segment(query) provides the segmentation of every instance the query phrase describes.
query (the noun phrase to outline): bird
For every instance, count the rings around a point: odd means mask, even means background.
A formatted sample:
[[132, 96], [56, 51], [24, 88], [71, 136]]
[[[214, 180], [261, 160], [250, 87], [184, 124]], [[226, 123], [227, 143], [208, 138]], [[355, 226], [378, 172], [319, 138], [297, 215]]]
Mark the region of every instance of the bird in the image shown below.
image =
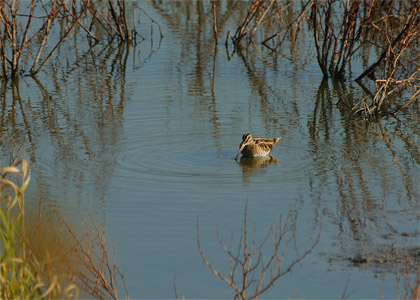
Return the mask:
[[268, 155], [278, 141], [282, 139], [281, 137], [269, 138], [264, 138], [254, 137], [249, 133], [247, 133], [242, 136], [242, 141], [239, 146], [239, 150], [237, 155], [235, 158], [236, 160], [241, 152], [244, 157], [260, 157]]

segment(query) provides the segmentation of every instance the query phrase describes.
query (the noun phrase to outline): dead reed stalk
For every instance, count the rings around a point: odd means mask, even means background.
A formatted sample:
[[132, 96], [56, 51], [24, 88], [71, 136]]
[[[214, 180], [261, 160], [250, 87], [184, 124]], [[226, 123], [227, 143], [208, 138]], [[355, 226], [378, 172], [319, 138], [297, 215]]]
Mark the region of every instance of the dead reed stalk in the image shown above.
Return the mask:
[[[96, 4], [91, 0], [72, 1], [60, 0], [51, 0], [46, 3], [34, 0], [29, 2], [22, 0], [2, 0], [0, 6], [0, 77], [7, 78], [14, 78], [25, 73], [23, 59], [24, 56], [31, 66], [25, 75], [36, 75], [47, 63], [74, 30], [76, 28], [81, 28], [86, 32], [89, 39], [99, 42], [98, 38], [93, 32], [98, 29], [94, 24], [99, 24], [106, 32], [108, 37], [118, 36], [121, 41], [133, 41], [138, 34], [135, 28], [135, 15], [133, 9], [133, 29], [128, 25], [127, 9], [128, 0], [108, 0], [108, 10], [104, 12], [93, 8]], [[48, 45], [49, 37], [53, 26], [60, 23], [65, 25], [55, 45]], [[150, 18], [152, 22], [152, 34], [153, 32], [153, 24], [158, 24], [148, 14], [137, 5], [133, 5]], [[159, 30], [162, 38], [161, 30], [158, 23]]]
[[[130, 41], [132, 40], [132, 36], [129, 25], [128, 24], [126, 12], [126, 0], [108, 0], [109, 10], [110, 13], [114, 22], [114, 24], [117, 28], [117, 32], [119, 33], [119, 37], [123, 40], [127, 40]], [[118, 12], [117, 10], [114, 6], [114, 2], [116, 2], [118, 7]]]
[[[80, 24], [80, 20], [85, 14], [87, 10], [88, 4], [87, 0], [83, 5], [80, 11], [78, 16], [71, 14], [72, 22], [67, 26], [67, 30], [64, 32], [59, 40], [49, 53], [44, 59], [38, 68], [35, 69], [36, 65], [35, 61], [34, 64], [30, 71], [30, 74], [33, 75], [37, 74], [45, 65], [53, 55], [55, 52], [61, 45], [70, 34], [77, 24]], [[66, 11], [70, 11], [67, 7], [64, 1], [61, 2], [61, 7], [63, 7]], [[39, 54], [42, 50], [40, 46], [39, 50]], [[45, 42], [42, 46], [42, 48], [45, 44]], [[55, 13], [54, 17], [54, 19], [56, 15]]]
[[212, 0], [211, 5], [212, 3], [213, 19], [213, 32], [214, 34], [215, 44], [218, 44], [218, 31], [217, 27], [216, 10], [216, 0]]
[[[234, 42], [235, 47], [238, 47], [241, 41], [244, 37], [248, 35], [252, 36], [255, 31], [255, 30], [248, 29], [250, 25], [252, 20], [257, 19], [257, 14], [261, 8], [262, 8], [266, 1], [262, 0], [252, 0], [249, 7], [245, 18], [242, 23], [237, 29], [233, 37], [232, 38], [233, 44]], [[265, 17], [265, 13], [257, 20], [256, 21], [259, 25], [264, 17]], [[272, 0], [270, 5], [269, 6], [270, 8], [274, 1]], [[253, 27], [257, 29], [257, 26]], [[266, 12], [268, 11], [267, 9]]]
[[[307, 1], [303, 8], [297, 17], [285, 28], [271, 35], [262, 42], [261, 44], [273, 51], [277, 51], [277, 50], [287, 36], [288, 33], [294, 25], [298, 28], [306, 14], [312, 6], [313, 4], [313, 0], [308, 0], [310, 1]], [[283, 33], [283, 36], [277, 44], [271, 47], [268, 43], [273, 40], [273, 39], [282, 35]], [[293, 5], [292, 1], [282, 9], [283, 10], [287, 9], [288, 6]], [[278, 11], [279, 14], [282, 11]]]
[[384, 31], [386, 35], [385, 39], [386, 45], [384, 45], [384, 49], [378, 60], [367, 68], [356, 80], [359, 80], [363, 78], [372, 74], [384, 61], [388, 60], [393, 57], [397, 56], [409, 48], [414, 43], [418, 42], [420, 33], [420, 2], [415, 0], [411, 9], [409, 10], [404, 27], [394, 38], [392, 35], [392, 29], [389, 28], [391, 15], [388, 16], [382, 20], [386, 28], [380, 31]]
[[[115, 300], [119, 299], [118, 292], [118, 281], [123, 282], [125, 293], [127, 299], [128, 293], [124, 278], [115, 260], [115, 253], [111, 256], [108, 250], [106, 239], [105, 227], [100, 221], [96, 221], [93, 216], [89, 213], [89, 221], [82, 217], [82, 222], [85, 226], [85, 236], [79, 237], [76, 233], [64, 219], [58, 211], [54, 208], [62, 223], [70, 234], [73, 239], [72, 244], [74, 244], [74, 254], [76, 258], [75, 264], [79, 266], [76, 270], [76, 276], [81, 285], [81, 287], [86, 293], [99, 299], [107, 299], [111, 298]], [[114, 259], [111, 258], [113, 255]]]
[[[86, 13], [88, 1], [84, 2], [78, 15], [73, 14], [64, 0], [53, 0], [47, 5], [42, 5], [45, 15], [41, 16], [35, 14], [35, 8], [38, 3], [36, 0], [32, 0], [28, 6], [21, 8], [26, 4], [21, 0], [14, 0], [12, 1], [2, 1], [0, 4], [0, 23], [2, 27], [0, 35], [1, 77], [8, 78], [14, 78], [24, 72], [21, 65], [24, 52], [28, 46], [32, 45], [36, 37], [41, 36], [41, 42], [34, 53], [37, 53], [34, 58], [29, 74], [34, 75], [38, 73], [45, 65], [56, 51], [66, 39], [77, 24], [81, 25], [80, 20]], [[65, 15], [65, 11], [70, 15], [71, 23], [66, 26], [66, 30], [61, 36], [55, 46], [54, 45], [46, 56], [41, 55], [46, 46], [49, 34], [56, 18], [61, 17], [61, 13]], [[42, 19], [45, 21], [38, 23], [38, 28], [33, 28], [33, 19]], [[23, 13], [24, 9], [29, 7], [29, 13]]]
[[[405, 108], [413, 102], [419, 99], [420, 89], [420, 64], [418, 60], [418, 56], [412, 60], [409, 55], [404, 55], [411, 50], [413, 44], [418, 43], [420, 39], [420, 2], [417, 2], [410, 11], [402, 30], [394, 37], [394, 32], [390, 29], [389, 18], [384, 19], [385, 25], [385, 39], [386, 43], [385, 49], [377, 61], [355, 80], [359, 80], [364, 77], [372, 74], [377, 69], [382, 65], [382, 70], [381, 79], [375, 80], [375, 84], [376, 90], [370, 102], [366, 104], [367, 97], [361, 101], [352, 109], [353, 115], [362, 115], [363, 119], [368, 119], [379, 114], [393, 114]], [[409, 99], [404, 104], [399, 104], [394, 108], [383, 109], [385, 102], [393, 94], [398, 91], [408, 91], [411, 89], [413, 92]], [[403, 69], [408, 70], [415, 69], [410, 74], [404, 75]]]
[[352, 56], [357, 49], [356, 45], [359, 41], [360, 36], [365, 26], [370, 18], [371, 9], [368, 10], [363, 20], [358, 22], [357, 20], [362, 4], [361, 0], [352, 1], [348, 0], [344, 1], [342, 9], [344, 14], [343, 18], [338, 30], [336, 30], [335, 18], [335, 14], [337, 3], [333, 0], [322, 1], [314, 0], [312, 7], [311, 15], [312, 27], [318, 63], [325, 78], [331, 76], [341, 79], [345, 74], [345, 69], [348, 65]]
[[[50, 8], [45, 17], [46, 21], [30, 36], [30, 32], [32, 21], [35, 17], [34, 12], [36, 1], [32, 0], [29, 6], [29, 14], [23, 14], [19, 11], [22, 5], [22, 1], [0, 1], [0, 22], [1, 26], [0, 35], [0, 52], [2, 67], [1, 77], [7, 78], [10, 77], [16, 77], [21, 71], [21, 59], [23, 52], [32, 42], [38, 35], [48, 32], [50, 23], [50, 21], [56, 17], [63, 6], [57, 1], [53, 1], [50, 6]], [[21, 25], [21, 19], [25, 19], [26, 21], [23, 27]], [[39, 47], [39, 52], [41, 51], [45, 44], [44, 42]], [[39, 58], [38, 56], [34, 64], [38, 62]]]
[[[226, 245], [220, 236], [219, 230], [217, 228], [217, 235], [219, 243], [228, 256], [229, 260], [230, 271], [227, 276], [218, 271], [209, 261], [205, 255], [200, 242], [199, 225], [197, 219], [197, 239], [198, 249], [204, 263], [208, 266], [212, 273], [218, 277], [231, 287], [235, 293], [235, 299], [256, 299], [274, 285], [277, 280], [292, 270], [294, 266], [304, 259], [306, 256], [312, 252], [320, 239], [321, 229], [320, 229], [317, 237], [310, 249], [300, 255], [286, 267], [283, 267], [284, 259], [290, 240], [285, 241], [286, 235], [291, 232], [288, 224], [290, 214], [282, 224], [281, 215], [279, 225], [275, 228], [271, 226], [262, 241], [257, 244], [256, 230], [255, 226], [251, 241], [248, 236], [247, 204], [245, 208], [243, 231], [239, 239], [239, 243], [236, 250], [233, 244], [233, 232], [230, 244]], [[271, 253], [268, 257], [264, 254], [263, 248], [270, 238], [273, 242]], [[254, 291], [250, 292], [252, 286]]]

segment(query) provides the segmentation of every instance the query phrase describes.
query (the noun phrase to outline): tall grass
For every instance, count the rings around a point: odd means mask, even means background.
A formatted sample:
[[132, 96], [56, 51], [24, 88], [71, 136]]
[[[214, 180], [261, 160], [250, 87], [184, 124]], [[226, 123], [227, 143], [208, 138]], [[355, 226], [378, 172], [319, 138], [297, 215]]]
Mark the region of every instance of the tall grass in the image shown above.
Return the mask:
[[11, 165], [0, 169], [1, 176], [0, 181], [0, 247], [1, 251], [0, 264], [0, 299], [31, 299], [35, 298], [56, 299], [75, 299], [78, 295], [78, 289], [74, 283], [70, 281], [64, 281], [56, 274], [52, 272], [51, 264], [46, 261], [40, 260], [30, 248], [28, 241], [27, 232], [25, 224], [25, 191], [30, 181], [29, 168], [28, 163], [24, 160], [14, 160]]
[[80, 294], [93, 296], [98, 299], [118, 299], [117, 282], [122, 282], [126, 291], [123, 276], [119, 270], [115, 260], [115, 256], [108, 253], [103, 224], [97, 221], [91, 216], [89, 222], [82, 218], [85, 228], [83, 235], [78, 234], [54, 207], [56, 221], [52, 227], [50, 220], [48, 225], [43, 222], [34, 222], [25, 209], [25, 191], [30, 181], [29, 166], [25, 160], [19, 160], [15, 158], [9, 166], [0, 169], [0, 299], [76, 299]]

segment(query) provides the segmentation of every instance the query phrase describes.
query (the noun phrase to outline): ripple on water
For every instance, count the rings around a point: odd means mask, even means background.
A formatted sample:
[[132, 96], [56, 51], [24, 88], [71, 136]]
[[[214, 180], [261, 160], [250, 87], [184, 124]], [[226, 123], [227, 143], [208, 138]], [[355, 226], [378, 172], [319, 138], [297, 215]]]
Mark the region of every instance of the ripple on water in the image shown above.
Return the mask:
[[190, 183], [204, 180], [222, 184], [238, 182], [243, 182], [243, 177], [253, 178], [255, 182], [292, 181], [303, 177], [305, 172], [310, 171], [311, 165], [309, 161], [310, 157], [304, 151], [303, 146], [290, 144], [287, 139], [283, 139], [282, 144], [277, 146], [273, 152], [273, 160], [252, 164], [245, 160], [234, 161], [238, 145], [232, 144], [229, 138], [220, 141], [221, 145], [217, 145], [213, 137], [206, 137], [201, 134], [184, 133], [175, 136], [160, 134], [128, 141], [123, 151], [116, 157], [115, 168], [119, 175], [125, 178], [134, 178], [146, 180], [155, 180], [157, 176], [166, 180], [177, 181], [188, 176]]
[[127, 176], [133, 176], [140, 177], [140, 173], [144, 176], [152, 176], [156, 175], [160, 176], [179, 177], [223, 177], [228, 178], [234, 175], [232, 168], [226, 168], [226, 166], [235, 164], [233, 151], [229, 151], [217, 150], [214, 146], [209, 143], [199, 144], [198, 142], [203, 139], [198, 136], [189, 134], [175, 136], [162, 135], [148, 136], [147, 139], [140, 139], [136, 142], [130, 142], [124, 152], [117, 156], [116, 161], [116, 170]]

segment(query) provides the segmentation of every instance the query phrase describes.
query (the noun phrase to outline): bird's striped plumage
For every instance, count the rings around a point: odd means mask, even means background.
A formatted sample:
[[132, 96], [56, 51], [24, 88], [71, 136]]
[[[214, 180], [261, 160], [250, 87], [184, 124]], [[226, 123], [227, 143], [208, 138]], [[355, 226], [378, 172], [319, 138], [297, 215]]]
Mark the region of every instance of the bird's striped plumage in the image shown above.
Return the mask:
[[279, 140], [281, 140], [281, 137], [271, 138], [264, 138], [254, 137], [250, 133], [244, 134], [242, 138], [243, 140], [239, 146], [238, 156], [237, 154], [236, 159], [241, 152], [243, 156], [250, 157], [256, 157], [265, 156], [269, 154]]

